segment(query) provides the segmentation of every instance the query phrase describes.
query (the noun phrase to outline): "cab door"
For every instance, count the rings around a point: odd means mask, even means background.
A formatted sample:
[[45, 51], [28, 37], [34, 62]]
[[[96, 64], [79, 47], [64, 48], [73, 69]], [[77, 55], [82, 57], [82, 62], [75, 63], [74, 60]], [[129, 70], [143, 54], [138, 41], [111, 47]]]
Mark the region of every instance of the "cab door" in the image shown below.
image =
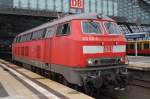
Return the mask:
[[45, 62], [50, 64], [52, 60], [52, 51], [53, 47], [52, 49], [53, 40], [53, 36], [56, 28], [54, 27], [56, 26], [54, 26], [46, 28], [45, 41], [45, 49], [44, 56]]
[[51, 46], [53, 46], [52, 57], [53, 60], [51, 61], [55, 64], [59, 64], [69, 66], [70, 60], [70, 53], [69, 55], [70, 51], [71, 47], [70, 49], [71, 40], [70, 35], [71, 37], [70, 28], [70, 22], [64, 22], [66, 23], [62, 23], [58, 24], [57, 29], [56, 35], [55, 35], [53, 39], [53, 44], [55, 44]]

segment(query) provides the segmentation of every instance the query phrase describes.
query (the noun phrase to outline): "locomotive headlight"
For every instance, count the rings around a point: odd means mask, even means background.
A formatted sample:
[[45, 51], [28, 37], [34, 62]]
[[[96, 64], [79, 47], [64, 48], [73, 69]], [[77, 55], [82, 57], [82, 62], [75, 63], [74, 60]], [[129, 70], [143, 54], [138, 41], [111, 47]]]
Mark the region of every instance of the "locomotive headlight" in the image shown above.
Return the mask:
[[117, 63], [123, 63], [124, 61], [124, 59], [122, 58], [118, 58], [116, 59]]
[[88, 62], [89, 65], [92, 65], [94, 61], [92, 60], [94, 59], [89, 59]]
[[88, 62], [88, 65], [98, 65], [99, 63], [98, 59], [90, 59], [86, 62]]
[[122, 63], [124, 63], [124, 58], [122, 56], [120, 59], [121, 64]]
[[120, 58], [121, 62], [124, 62], [124, 59], [122, 57], [121, 60]]

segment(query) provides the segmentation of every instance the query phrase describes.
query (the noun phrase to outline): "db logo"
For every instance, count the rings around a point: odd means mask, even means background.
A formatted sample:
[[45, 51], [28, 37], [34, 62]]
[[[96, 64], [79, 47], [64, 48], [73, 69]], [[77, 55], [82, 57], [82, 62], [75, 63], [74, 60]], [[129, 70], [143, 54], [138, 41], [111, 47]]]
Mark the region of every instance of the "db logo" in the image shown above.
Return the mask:
[[84, 0], [70, 0], [70, 7], [73, 8], [78, 8], [83, 9], [84, 5]]
[[112, 48], [114, 47], [110, 46], [104, 46], [104, 52], [112, 52]]

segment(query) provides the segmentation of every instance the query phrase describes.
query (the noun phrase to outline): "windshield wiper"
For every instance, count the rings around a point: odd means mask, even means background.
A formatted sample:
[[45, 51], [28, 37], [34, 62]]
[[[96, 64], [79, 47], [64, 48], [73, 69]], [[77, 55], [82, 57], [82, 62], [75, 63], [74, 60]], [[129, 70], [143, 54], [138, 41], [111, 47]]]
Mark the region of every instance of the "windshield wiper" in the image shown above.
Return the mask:
[[97, 33], [98, 26], [95, 24], [93, 23], [95, 22], [89, 22], [91, 26], [92, 26], [95, 33]]

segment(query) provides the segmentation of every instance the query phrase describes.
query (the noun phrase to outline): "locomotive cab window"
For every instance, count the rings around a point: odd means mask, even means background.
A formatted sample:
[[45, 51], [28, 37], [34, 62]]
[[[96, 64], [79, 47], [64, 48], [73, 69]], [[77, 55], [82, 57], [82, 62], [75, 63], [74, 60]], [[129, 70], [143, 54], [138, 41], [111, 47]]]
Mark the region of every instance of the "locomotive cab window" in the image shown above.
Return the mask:
[[121, 34], [121, 32], [119, 28], [119, 26], [116, 26], [118, 25], [112, 22], [106, 22], [108, 23], [104, 23], [106, 29], [109, 35], [110, 34]]
[[97, 22], [92, 22], [94, 21], [89, 22], [87, 21], [83, 21], [82, 23], [83, 33], [90, 34], [102, 34], [101, 30], [100, 29], [100, 24]]
[[70, 27], [69, 23], [64, 24], [58, 25], [57, 30], [56, 36], [60, 36], [67, 35], [70, 33]]

